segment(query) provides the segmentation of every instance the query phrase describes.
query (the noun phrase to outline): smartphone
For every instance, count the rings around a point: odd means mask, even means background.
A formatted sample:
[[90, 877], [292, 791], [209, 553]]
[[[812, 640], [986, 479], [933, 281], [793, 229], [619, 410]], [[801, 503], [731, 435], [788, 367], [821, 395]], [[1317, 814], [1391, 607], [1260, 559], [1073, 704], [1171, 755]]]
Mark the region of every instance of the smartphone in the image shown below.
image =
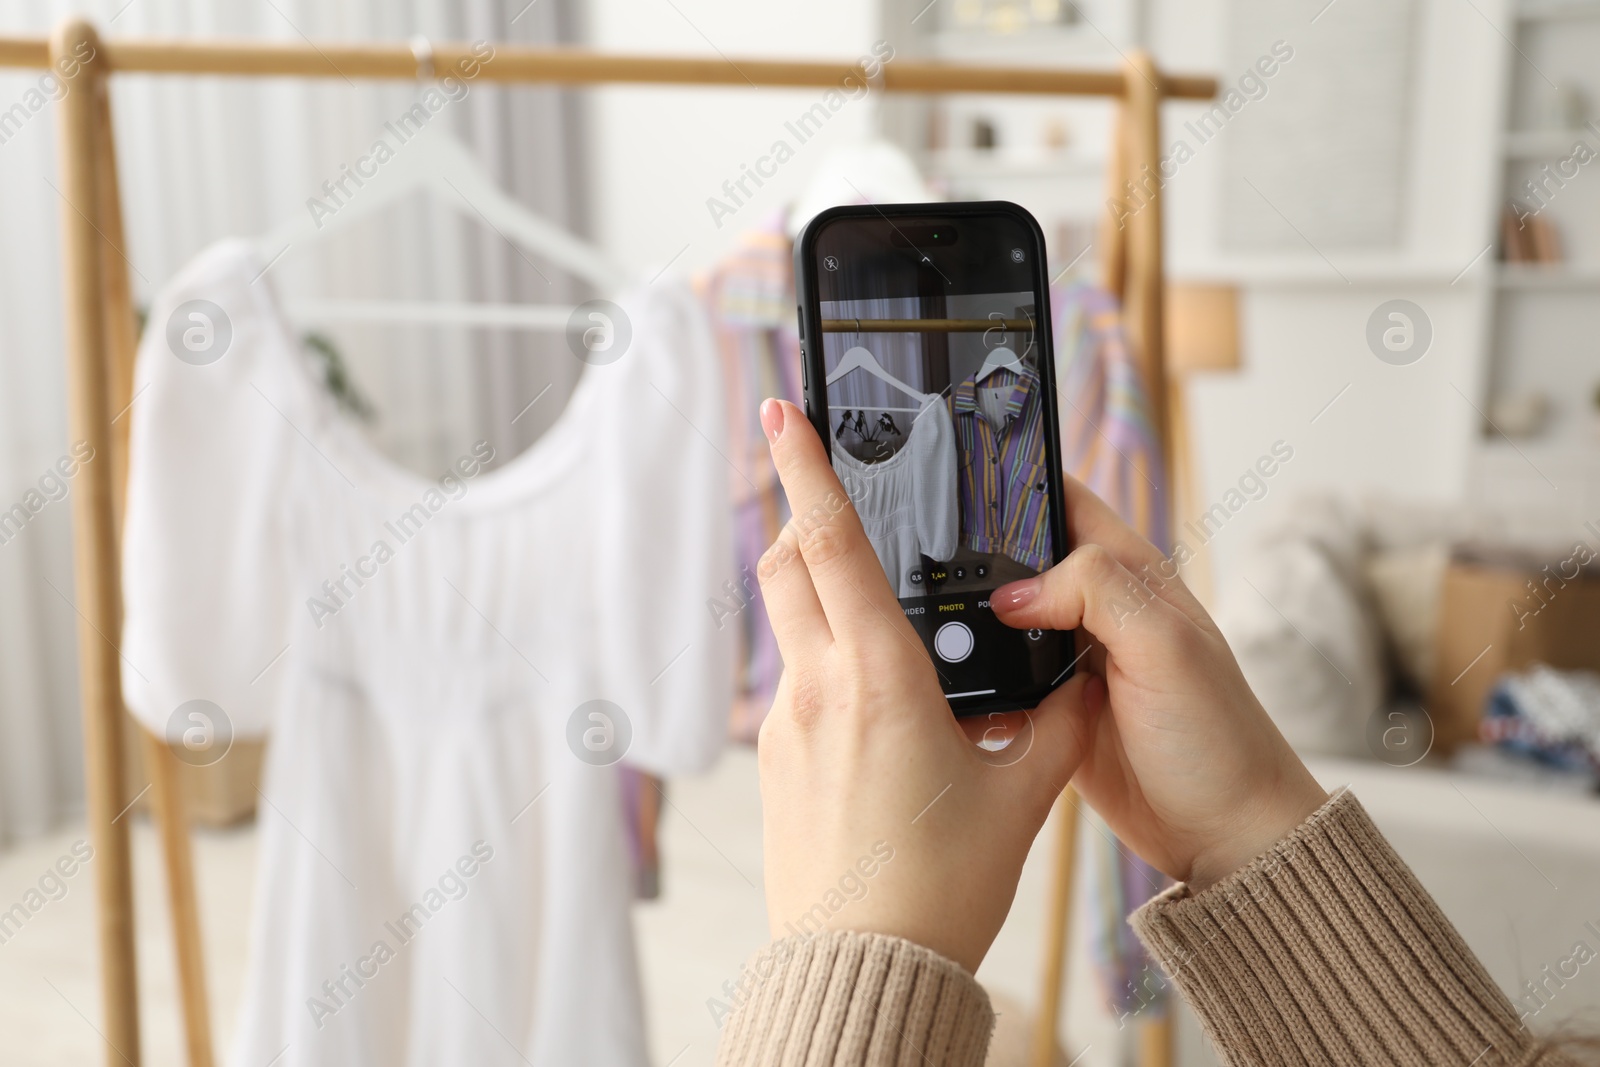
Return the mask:
[[1075, 642], [1072, 632], [1013, 629], [998, 622], [989, 602], [994, 588], [1038, 574], [1063, 559], [1067, 551], [1046, 255], [1041, 227], [1026, 210], [1008, 201], [839, 207], [825, 210], [807, 223], [794, 246], [805, 406], [907, 617], [926, 645], [951, 708], [959, 715], [1031, 708], [1072, 673]]

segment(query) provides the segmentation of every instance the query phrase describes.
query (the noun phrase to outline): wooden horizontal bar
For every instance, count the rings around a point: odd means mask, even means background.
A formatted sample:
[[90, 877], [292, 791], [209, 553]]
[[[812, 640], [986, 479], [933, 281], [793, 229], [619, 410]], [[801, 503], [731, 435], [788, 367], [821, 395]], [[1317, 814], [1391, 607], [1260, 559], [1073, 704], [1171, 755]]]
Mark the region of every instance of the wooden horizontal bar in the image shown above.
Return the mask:
[[47, 38], [12, 38], [0, 37], [0, 67], [44, 68], [49, 66], [49, 50]]
[[930, 332], [985, 332], [992, 329], [1008, 331], [1031, 331], [1034, 327], [1033, 320], [1023, 318], [1001, 319], [860, 319], [823, 319], [821, 325], [823, 333], [907, 333]]
[[[477, 78], [500, 82], [571, 84], [655, 84], [838, 88], [851, 77], [851, 90], [865, 79], [859, 67], [851, 63], [612, 54], [573, 48], [535, 48], [494, 43], [492, 60], [481, 62], [468, 43], [431, 43], [433, 71], [440, 76], [466, 62], [478, 62]], [[418, 62], [408, 44], [225, 40], [125, 39], [104, 42], [103, 49], [110, 68], [121, 72], [310, 77], [416, 79]], [[1124, 94], [1125, 78], [1121, 72], [982, 66], [904, 59], [882, 65], [880, 87], [888, 92], [957, 92], [1118, 97]], [[50, 63], [46, 38], [0, 38], [0, 67], [44, 68]], [[1198, 100], [1215, 96], [1217, 85], [1213, 77], [1163, 76], [1164, 96]]]

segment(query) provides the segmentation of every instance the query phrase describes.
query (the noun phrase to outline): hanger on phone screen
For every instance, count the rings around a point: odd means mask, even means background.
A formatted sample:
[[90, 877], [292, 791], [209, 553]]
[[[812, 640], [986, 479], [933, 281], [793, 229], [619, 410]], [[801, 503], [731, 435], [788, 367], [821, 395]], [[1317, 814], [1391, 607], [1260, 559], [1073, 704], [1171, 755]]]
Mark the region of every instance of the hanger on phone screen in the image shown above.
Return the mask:
[[858, 344], [846, 351], [833, 371], [827, 376], [825, 384], [832, 385], [850, 372], [863, 371], [896, 389], [917, 399], [920, 404], [916, 407], [887, 407], [873, 406], [875, 410], [919, 413], [938, 397], [933, 394], [926, 394], [912, 387], [887, 371], [867, 348]]
[[[981, 381], [997, 370], [1006, 368], [1021, 376], [1024, 372], [1024, 363], [1011, 346], [1003, 341], [1000, 345], [989, 351], [982, 365], [973, 378], [974, 382]], [[991, 327], [985, 334], [986, 341], [989, 333], [994, 332], [997, 327]], [[999, 318], [999, 313], [991, 313], [991, 318]], [[1029, 312], [1027, 316], [1031, 325], [1033, 318]], [[1018, 309], [1024, 313], [1024, 309]]]
[[1009, 346], [1003, 345], [990, 351], [980, 369], [974, 376], [974, 381], [982, 381], [997, 370], [1008, 369], [1020, 375], [1024, 372], [1024, 366], [1021, 360]]

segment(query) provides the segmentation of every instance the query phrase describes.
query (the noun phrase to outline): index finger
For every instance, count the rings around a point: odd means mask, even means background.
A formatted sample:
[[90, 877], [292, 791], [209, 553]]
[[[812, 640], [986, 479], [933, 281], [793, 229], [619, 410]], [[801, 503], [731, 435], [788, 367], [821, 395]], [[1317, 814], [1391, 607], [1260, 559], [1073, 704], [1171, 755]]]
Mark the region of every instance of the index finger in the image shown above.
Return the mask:
[[910, 627], [855, 509], [830, 463], [814, 428], [799, 407], [783, 401], [765, 400], [760, 417], [767, 433], [776, 468], [787, 495], [800, 552], [834, 636], [848, 638], [882, 628], [884, 621]]

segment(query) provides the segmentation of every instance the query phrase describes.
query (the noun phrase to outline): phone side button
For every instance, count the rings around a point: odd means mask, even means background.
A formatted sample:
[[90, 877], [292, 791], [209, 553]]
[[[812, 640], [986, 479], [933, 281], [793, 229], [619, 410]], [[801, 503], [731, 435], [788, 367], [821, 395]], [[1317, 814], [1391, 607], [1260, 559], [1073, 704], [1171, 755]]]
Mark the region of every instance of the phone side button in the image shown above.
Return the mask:
[[934, 649], [941, 659], [950, 663], [961, 663], [970, 656], [975, 646], [975, 638], [972, 630], [967, 624], [957, 621], [950, 621], [939, 627], [934, 636]]

